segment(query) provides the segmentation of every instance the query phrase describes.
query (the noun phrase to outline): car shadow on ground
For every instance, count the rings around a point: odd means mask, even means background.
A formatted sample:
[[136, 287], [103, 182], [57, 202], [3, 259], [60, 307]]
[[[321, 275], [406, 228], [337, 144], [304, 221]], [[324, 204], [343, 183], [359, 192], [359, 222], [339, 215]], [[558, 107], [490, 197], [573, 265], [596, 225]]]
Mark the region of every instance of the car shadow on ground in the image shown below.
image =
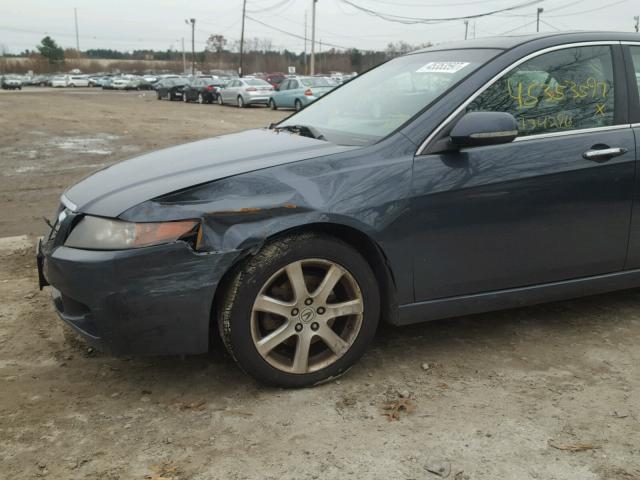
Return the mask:
[[[543, 343], [547, 350], [540, 362], [558, 363], [558, 357], [580, 355], [588, 347], [601, 345], [604, 338], [618, 333], [617, 342], [624, 342], [626, 326], [638, 319], [633, 312], [640, 300], [640, 289], [636, 289], [572, 300], [429, 322], [401, 327], [384, 324], [380, 326], [373, 344], [364, 357], [341, 381], [360, 383], [376, 378], [391, 378], [395, 366], [411, 364], [417, 369], [425, 362], [457, 364], [471, 368], [481, 356], [519, 357], [524, 352], [535, 352]], [[115, 369], [121, 387], [145, 391], [145, 385], [161, 386], [168, 392], [190, 392], [190, 397], [223, 392], [227, 395], [274, 390], [251, 379], [238, 368], [219, 339], [214, 337], [209, 354], [179, 357], [172, 356], [152, 357], [111, 357], [96, 352], [91, 355]]]

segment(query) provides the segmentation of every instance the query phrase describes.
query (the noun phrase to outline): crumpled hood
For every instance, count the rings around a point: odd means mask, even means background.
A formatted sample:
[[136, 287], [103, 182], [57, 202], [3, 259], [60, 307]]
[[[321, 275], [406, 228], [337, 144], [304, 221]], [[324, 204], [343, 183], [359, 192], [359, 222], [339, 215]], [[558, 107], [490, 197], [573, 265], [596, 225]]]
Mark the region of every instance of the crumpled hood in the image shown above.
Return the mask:
[[77, 207], [78, 211], [99, 216], [116, 217], [128, 209], [144, 201], [192, 186], [243, 173], [302, 160], [333, 154], [356, 148], [336, 145], [328, 142], [283, 132], [265, 129], [258, 129], [216, 137], [148, 153], [98, 171], [65, 191], [66, 198]]

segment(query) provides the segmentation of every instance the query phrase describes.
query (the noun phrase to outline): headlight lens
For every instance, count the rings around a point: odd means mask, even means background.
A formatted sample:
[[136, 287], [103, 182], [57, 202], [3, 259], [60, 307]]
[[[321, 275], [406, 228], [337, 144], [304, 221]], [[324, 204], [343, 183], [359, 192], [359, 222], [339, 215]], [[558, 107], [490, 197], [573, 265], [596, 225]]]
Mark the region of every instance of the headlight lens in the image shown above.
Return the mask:
[[190, 236], [196, 236], [198, 222], [193, 220], [155, 223], [135, 223], [90, 216], [84, 216], [73, 229], [65, 242], [65, 246], [82, 249], [101, 250], [118, 250], [129, 249], [168, 243]]

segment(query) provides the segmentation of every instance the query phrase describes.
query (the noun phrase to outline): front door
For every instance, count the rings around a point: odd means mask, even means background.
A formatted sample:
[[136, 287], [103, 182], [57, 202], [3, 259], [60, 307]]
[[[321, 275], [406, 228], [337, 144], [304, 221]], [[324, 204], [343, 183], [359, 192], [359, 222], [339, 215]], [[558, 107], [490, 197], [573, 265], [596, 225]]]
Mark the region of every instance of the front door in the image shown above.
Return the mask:
[[518, 66], [496, 82], [468, 105], [467, 111], [505, 111], [514, 114], [519, 124], [519, 139], [509, 144], [468, 148], [460, 151], [417, 156], [414, 165], [413, 209], [419, 230], [415, 243], [414, 266], [414, 286], [416, 301], [421, 301], [533, 285], [623, 270], [627, 250], [635, 168], [635, 145], [633, 132], [626, 121], [624, 73], [619, 62], [620, 48], [611, 44], [558, 49], [535, 57]]

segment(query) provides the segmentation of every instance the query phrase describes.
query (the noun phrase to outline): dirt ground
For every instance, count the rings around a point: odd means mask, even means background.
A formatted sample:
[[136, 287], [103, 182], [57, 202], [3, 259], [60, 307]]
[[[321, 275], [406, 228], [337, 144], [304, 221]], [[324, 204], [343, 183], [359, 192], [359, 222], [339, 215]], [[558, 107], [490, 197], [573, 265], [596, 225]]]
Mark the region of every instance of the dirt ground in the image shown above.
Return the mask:
[[35, 235], [45, 232], [42, 216], [52, 216], [64, 187], [96, 169], [135, 154], [173, 144], [269, 123], [287, 114], [260, 108], [244, 109], [159, 102], [151, 94], [81, 90], [57, 91], [45, 90], [0, 93], [0, 196], [3, 206], [0, 221], [0, 317], [0, 478], [111, 479], [453, 479], [628, 480], [640, 478], [640, 290], [399, 328], [382, 327], [372, 348], [354, 369], [340, 379], [312, 389], [292, 391], [264, 388], [240, 372], [218, 344], [209, 355], [183, 358], [114, 358], [92, 351], [67, 332], [52, 310], [48, 292], [37, 291], [32, 244]]

